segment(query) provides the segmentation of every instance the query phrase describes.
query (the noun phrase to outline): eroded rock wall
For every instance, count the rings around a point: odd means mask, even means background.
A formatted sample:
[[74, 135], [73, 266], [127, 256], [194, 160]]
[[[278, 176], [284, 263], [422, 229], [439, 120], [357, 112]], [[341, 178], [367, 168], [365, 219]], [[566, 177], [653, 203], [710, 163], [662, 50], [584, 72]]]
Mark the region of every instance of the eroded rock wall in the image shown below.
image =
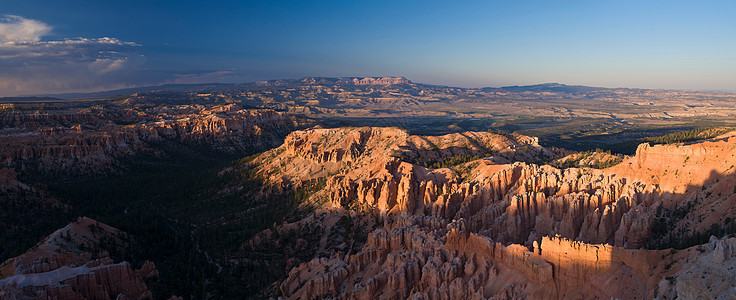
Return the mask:
[[229, 153], [244, 153], [248, 151], [265, 149], [280, 144], [280, 138], [293, 128], [293, 122], [279, 112], [258, 109], [246, 110], [232, 104], [221, 107], [196, 106], [167, 108], [166, 106], [146, 111], [140, 111], [127, 107], [134, 115], [116, 116], [124, 112], [101, 110], [95, 113], [83, 110], [45, 113], [30, 111], [15, 111], [0, 113], [0, 122], [6, 126], [0, 135], [0, 165], [23, 171], [38, 171], [50, 173], [78, 172], [87, 173], [114, 169], [121, 158], [139, 154], [161, 155], [161, 150], [156, 145], [165, 142], [176, 142], [196, 146], [206, 146], [211, 150]]
[[[361, 251], [336, 254], [296, 266], [281, 285], [282, 292], [290, 298], [314, 299], [328, 297], [367, 299], [378, 297], [391, 299], [518, 298], [652, 298], [658, 295], [662, 279], [676, 271], [689, 254], [672, 255], [669, 250], [644, 250], [658, 210], [674, 203], [681, 203], [710, 184], [718, 186], [715, 190], [733, 189], [732, 177], [736, 140], [730, 135], [692, 145], [642, 146], [635, 157], [625, 159], [620, 165], [605, 169], [572, 168], [562, 169], [525, 162], [508, 163], [490, 158], [466, 162], [447, 168], [432, 169], [400, 160], [408, 142], [423, 138], [373, 129], [332, 129], [324, 132], [315, 131], [297, 132], [288, 138], [286, 145], [266, 153], [258, 161], [262, 173], [287, 186], [325, 176], [326, 186], [311, 197], [323, 207], [322, 214], [363, 211], [380, 219]], [[535, 158], [546, 151], [510, 147], [514, 142], [501, 139], [488, 139], [508, 145], [494, 153], [507, 152], [507, 157]], [[712, 155], [722, 159], [712, 170], [698, 171], [697, 176], [681, 176]], [[708, 204], [727, 203], [725, 194], [702, 199]], [[676, 170], [666, 156], [685, 166]], [[427, 149], [416, 141], [414, 149]], [[660, 152], [668, 154], [651, 162]], [[705, 179], [698, 176], [716, 172]], [[468, 140], [455, 140], [457, 146]], [[419, 158], [422, 152], [418, 151], [412, 154]], [[684, 185], [682, 191], [672, 187]]]

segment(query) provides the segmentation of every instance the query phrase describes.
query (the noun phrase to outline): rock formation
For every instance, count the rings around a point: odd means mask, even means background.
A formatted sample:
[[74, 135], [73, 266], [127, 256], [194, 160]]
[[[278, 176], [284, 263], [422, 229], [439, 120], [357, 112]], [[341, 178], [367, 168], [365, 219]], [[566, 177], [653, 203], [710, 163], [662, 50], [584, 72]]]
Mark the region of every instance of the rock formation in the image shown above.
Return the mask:
[[[734, 188], [732, 164], [736, 163], [736, 137], [732, 134], [692, 145], [641, 146], [637, 154], [608, 169], [570, 168], [560, 170], [551, 166], [535, 164], [554, 158], [555, 153], [524, 137], [474, 133], [433, 137], [411, 136], [397, 129], [345, 128], [341, 129], [316, 129], [291, 133], [282, 146], [263, 154], [254, 161], [263, 176], [280, 188], [285, 189], [326, 177], [326, 187], [312, 195], [310, 202], [322, 206], [321, 215], [337, 215], [357, 211], [376, 216], [379, 220], [360, 251], [335, 254], [296, 266], [281, 285], [282, 293], [291, 298], [313, 299], [327, 297], [417, 299], [490, 298], [651, 298], [657, 296], [661, 280], [680, 266], [661, 268], [670, 256], [668, 250], [645, 250], [656, 217], [660, 209], [691, 201], [690, 197], [710, 188], [721, 191]], [[491, 157], [459, 163], [445, 168], [432, 169], [404, 161], [425, 162], [472, 153]], [[731, 195], [704, 195], [698, 208], [730, 202]], [[733, 246], [713, 246], [715, 261], [726, 261]], [[706, 218], [693, 221], [705, 227], [718, 221]], [[712, 169], [696, 168], [705, 161]]]
[[0, 164], [5, 167], [12, 167], [18, 170], [42, 171], [48, 173], [82, 173], [97, 172], [114, 169], [120, 158], [142, 154], [160, 154], [159, 143], [174, 142], [197, 146], [205, 145], [211, 150], [229, 153], [240, 153], [264, 149], [278, 144], [281, 136], [292, 129], [293, 122], [280, 113], [271, 110], [243, 109], [234, 104], [219, 106], [188, 105], [170, 106], [154, 106], [142, 110], [135, 106], [127, 106], [117, 109], [108, 108], [103, 110], [90, 107], [41, 111], [14, 107], [0, 112], [0, 126], [3, 130], [0, 136]]
[[[732, 296], [732, 272], [736, 243], [728, 236], [689, 248], [667, 249], [677, 239], [702, 242], [711, 231], [720, 238], [725, 227], [736, 233], [736, 133], [687, 144], [640, 145], [632, 158], [600, 152], [580, 153], [540, 146], [538, 139], [517, 134], [465, 131], [486, 128], [488, 119], [505, 129], [520, 125], [532, 130], [546, 125], [517, 116], [584, 117], [607, 120], [600, 140], [614, 140], [629, 133], [613, 131], [639, 117], [734, 116], [733, 94], [575, 87], [553, 84], [525, 87], [471, 89], [415, 84], [403, 77], [361, 78], [349, 77], [267, 81], [193, 92], [156, 91], [98, 100], [0, 104], [0, 238], [0, 254], [9, 257], [26, 247], [17, 236], [32, 234], [28, 228], [50, 215], [60, 218], [68, 207], [48, 194], [42, 184], [22, 182], [48, 176], [106, 173], [122, 169], [124, 161], [180, 154], [248, 154], [272, 148], [252, 159], [244, 159], [220, 173], [224, 188], [201, 193], [228, 199], [225, 211], [244, 197], [255, 206], [226, 214], [197, 227], [177, 218], [171, 222], [196, 244], [196, 249], [219, 274], [236, 275], [253, 270], [279, 270], [259, 279], [246, 294], [269, 283], [257, 296], [273, 295], [277, 291], [291, 299], [462, 299], [715, 298]], [[0, 298], [151, 298], [145, 279], [156, 277], [156, 269], [150, 261], [137, 270], [106, 248], [126, 243], [127, 235], [85, 217], [51, 235], [33, 249], [0, 265]], [[246, 241], [228, 241], [229, 249], [217, 253], [200, 250], [199, 236], [215, 237], [254, 223], [270, 227]], [[308, 118], [325, 126], [379, 124], [404, 126], [403, 117], [432, 117], [442, 122], [405, 126], [437, 136], [414, 135], [397, 128], [358, 127], [328, 128], [315, 127], [287, 134]], [[257, 215], [277, 197], [290, 196], [285, 219], [296, 222], [270, 225], [269, 217], [242, 223], [239, 216]], [[211, 225], [215, 236], [194, 231]], [[308, 210], [292, 209], [295, 202]], [[221, 285], [203, 283], [202, 289]], [[715, 129], [706, 136], [725, 131]]]
[[127, 262], [116, 263], [100, 248], [102, 239], [113, 240], [114, 244], [123, 243], [121, 239], [125, 234], [111, 227], [88, 218], [80, 219], [53, 233], [31, 250], [0, 265], [0, 299], [120, 299], [153, 299], [144, 281], [158, 276], [158, 272], [152, 262], [146, 262], [140, 270], [133, 270]]
[[733, 271], [736, 266], [736, 260], [732, 256], [736, 253], [733, 249], [736, 244], [736, 238], [718, 239], [712, 236], [707, 244], [696, 246], [666, 255], [666, 266], [670, 266], [666, 277], [662, 278], [658, 284], [659, 295], [661, 299], [727, 299], [736, 297], [736, 292], [733, 287], [736, 286], [736, 280], [733, 275]]

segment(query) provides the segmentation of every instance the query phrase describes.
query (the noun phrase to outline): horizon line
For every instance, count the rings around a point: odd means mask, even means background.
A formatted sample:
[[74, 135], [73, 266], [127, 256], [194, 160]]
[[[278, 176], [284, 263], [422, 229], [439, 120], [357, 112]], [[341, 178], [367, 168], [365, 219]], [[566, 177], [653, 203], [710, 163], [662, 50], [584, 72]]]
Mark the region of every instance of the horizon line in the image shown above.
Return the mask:
[[[36, 94], [29, 94], [10, 96], [1, 96], [0, 99], [9, 98], [40, 97], [51, 97], [72, 94], [89, 94], [110, 92], [127, 90], [171, 86], [186, 86], [209, 85], [234, 85], [255, 84], [261, 82], [267, 82], [287, 80], [297, 80], [309, 78], [341, 79], [346, 78], [356, 78], [360, 79], [367, 78], [402, 78], [408, 80], [410, 84], [416, 84], [436, 86], [451, 88], [472, 89], [496, 89], [516, 87], [529, 87], [549, 85], [559, 85], [573, 87], [581, 87], [607, 89], [613, 90], [618, 89], [641, 90], [664, 91], [712, 92], [719, 93], [736, 93], [736, 90], [722, 89], [690, 89], [668, 88], [650, 88], [619, 86], [615, 87], [579, 84], [573, 84], [554, 82], [546, 82], [530, 84], [522, 84], [495, 86], [469, 87], [456, 86], [433, 83], [415, 82], [403, 75], [392, 75], [389, 76], [308, 76], [247, 81], [237, 82], [225, 82], [179, 83], [170, 82], [166, 83], [143, 85], [136, 85], [128, 87], [81, 91], [76, 91]], [[379, 86], [388, 86], [392, 84]]]

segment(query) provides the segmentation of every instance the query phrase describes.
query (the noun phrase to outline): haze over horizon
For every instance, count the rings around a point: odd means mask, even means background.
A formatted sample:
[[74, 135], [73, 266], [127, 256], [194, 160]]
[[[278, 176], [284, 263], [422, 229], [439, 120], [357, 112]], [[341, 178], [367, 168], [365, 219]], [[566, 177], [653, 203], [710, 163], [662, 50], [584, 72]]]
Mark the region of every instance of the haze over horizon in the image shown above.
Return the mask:
[[734, 90], [736, 86], [736, 22], [733, 15], [736, 3], [725, 1], [698, 3], [686, 1], [611, 1], [591, 3], [583, 1], [528, 1], [523, 3], [489, 2], [448, 3], [439, 1], [401, 2], [378, 1], [355, 3], [328, 1], [309, 2], [273, 1], [228, 1], [211, 4], [196, 1], [56, 2], [8, 0], [0, 4], [0, 96], [10, 96], [93, 91], [170, 83], [243, 82], [284, 78], [362, 76], [404, 76], [415, 82], [464, 87], [493, 87], [558, 82], [564, 84], [609, 87], [715, 90]]

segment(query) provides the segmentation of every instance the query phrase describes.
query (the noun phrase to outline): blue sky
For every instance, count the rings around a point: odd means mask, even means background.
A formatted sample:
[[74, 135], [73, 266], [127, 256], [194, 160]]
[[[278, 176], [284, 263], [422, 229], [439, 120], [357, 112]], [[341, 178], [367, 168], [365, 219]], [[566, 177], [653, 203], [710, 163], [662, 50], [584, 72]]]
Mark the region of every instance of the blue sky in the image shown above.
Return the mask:
[[166, 83], [239, 82], [309, 76], [377, 76], [402, 75], [416, 82], [473, 87], [533, 84], [547, 82], [615, 87], [736, 90], [736, 1], [564, 1], [405, 1], [138, 1], [59, 1], [3, 0], [0, 4], [0, 96], [96, 90]]

